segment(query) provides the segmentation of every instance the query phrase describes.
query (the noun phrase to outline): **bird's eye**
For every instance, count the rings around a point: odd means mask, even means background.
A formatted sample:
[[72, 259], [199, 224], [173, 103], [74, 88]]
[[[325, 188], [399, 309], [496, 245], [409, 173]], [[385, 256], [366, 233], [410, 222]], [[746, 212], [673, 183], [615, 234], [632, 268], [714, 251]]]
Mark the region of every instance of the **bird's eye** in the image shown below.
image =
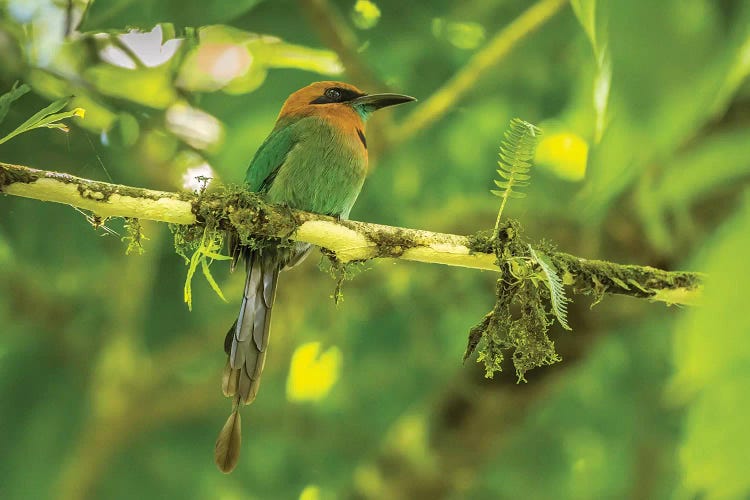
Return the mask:
[[331, 100], [331, 101], [338, 102], [342, 99], [342, 94], [340, 90], [336, 88], [330, 88], [325, 91], [325, 96]]

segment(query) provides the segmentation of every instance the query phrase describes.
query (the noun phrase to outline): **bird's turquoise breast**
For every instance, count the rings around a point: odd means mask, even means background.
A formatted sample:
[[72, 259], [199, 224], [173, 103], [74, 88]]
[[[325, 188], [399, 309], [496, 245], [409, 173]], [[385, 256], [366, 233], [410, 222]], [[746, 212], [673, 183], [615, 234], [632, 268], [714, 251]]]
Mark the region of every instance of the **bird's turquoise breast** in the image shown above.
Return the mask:
[[293, 139], [292, 144], [271, 182], [266, 186], [267, 198], [274, 203], [282, 203], [292, 207], [308, 211], [347, 218], [352, 207], [362, 187], [367, 172], [367, 156], [366, 151], [355, 130], [348, 131], [335, 128], [326, 119], [315, 117], [307, 117], [291, 125]]

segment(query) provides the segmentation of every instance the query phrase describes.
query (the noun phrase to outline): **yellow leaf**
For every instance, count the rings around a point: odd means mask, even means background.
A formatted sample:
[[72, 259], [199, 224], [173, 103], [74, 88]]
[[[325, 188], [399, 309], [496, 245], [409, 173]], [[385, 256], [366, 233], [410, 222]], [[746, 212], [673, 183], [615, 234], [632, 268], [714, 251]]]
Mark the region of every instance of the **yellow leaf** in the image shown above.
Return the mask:
[[339, 348], [334, 346], [321, 353], [321, 342], [309, 342], [299, 346], [295, 351], [292, 357], [287, 382], [287, 398], [291, 401], [301, 402], [306, 401], [320, 401], [327, 395], [340, 376], [342, 360], [342, 354]]
[[536, 154], [536, 161], [538, 165], [551, 171], [557, 176], [569, 181], [579, 181], [585, 178], [589, 147], [586, 141], [579, 136], [571, 132], [558, 132], [546, 136], [539, 144]]
[[361, 29], [369, 29], [375, 26], [378, 22], [381, 16], [381, 12], [378, 6], [370, 0], [357, 0], [353, 8], [352, 19], [356, 26]]
[[320, 500], [321, 496], [319, 487], [315, 485], [309, 485], [304, 488], [300, 494], [299, 500]]

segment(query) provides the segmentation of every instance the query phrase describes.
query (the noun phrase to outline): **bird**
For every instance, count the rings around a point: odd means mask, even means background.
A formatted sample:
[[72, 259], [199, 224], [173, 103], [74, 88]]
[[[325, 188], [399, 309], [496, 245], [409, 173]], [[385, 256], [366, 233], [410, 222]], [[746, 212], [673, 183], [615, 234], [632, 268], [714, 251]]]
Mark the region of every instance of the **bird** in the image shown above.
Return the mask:
[[[261, 194], [267, 202], [347, 220], [363, 185], [368, 169], [368, 155], [364, 124], [376, 110], [417, 100], [410, 96], [392, 93], [368, 94], [347, 83], [335, 81], [319, 81], [306, 86], [290, 95], [283, 104], [273, 129], [255, 154], [246, 172], [245, 183], [249, 190]], [[238, 317], [226, 335], [224, 344], [227, 360], [222, 378], [222, 393], [233, 400], [232, 410], [216, 441], [215, 461], [221, 472], [230, 473], [238, 463], [241, 441], [240, 406], [250, 404], [256, 398], [268, 348], [271, 314], [280, 271], [298, 265], [311, 250], [309, 244], [298, 242], [282, 245], [272, 243], [256, 248], [241, 245], [231, 233], [228, 239], [233, 268], [237, 262], [244, 261], [246, 272], [244, 292]]]

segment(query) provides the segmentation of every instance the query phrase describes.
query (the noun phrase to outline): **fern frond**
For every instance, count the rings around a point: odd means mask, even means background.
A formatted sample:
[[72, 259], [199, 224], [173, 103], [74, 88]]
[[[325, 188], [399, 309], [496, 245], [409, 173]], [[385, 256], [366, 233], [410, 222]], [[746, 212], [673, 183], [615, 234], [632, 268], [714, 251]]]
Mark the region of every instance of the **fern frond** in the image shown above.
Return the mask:
[[567, 304], [569, 300], [565, 294], [564, 288], [561, 279], [555, 269], [554, 265], [544, 253], [540, 251], [536, 251], [529, 245], [531, 255], [541, 268], [545, 276], [547, 286], [550, 292], [552, 310], [555, 316], [562, 327], [567, 330], [572, 330], [567, 322]]
[[529, 171], [541, 133], [540, 129], [532, 124], [514, 117], [505, 133], [500, 147], [498, 164], [499, 168], [497, 172], [501, 180], [494, 181], [499, 189], [490, 191], [502, 199], [495, 226], [495, 236], [496, 236], [503, 211], [508, 199], [525, 197], [525, 193], [520, 192], [518, 188], [528, 186], [530, 178]]

